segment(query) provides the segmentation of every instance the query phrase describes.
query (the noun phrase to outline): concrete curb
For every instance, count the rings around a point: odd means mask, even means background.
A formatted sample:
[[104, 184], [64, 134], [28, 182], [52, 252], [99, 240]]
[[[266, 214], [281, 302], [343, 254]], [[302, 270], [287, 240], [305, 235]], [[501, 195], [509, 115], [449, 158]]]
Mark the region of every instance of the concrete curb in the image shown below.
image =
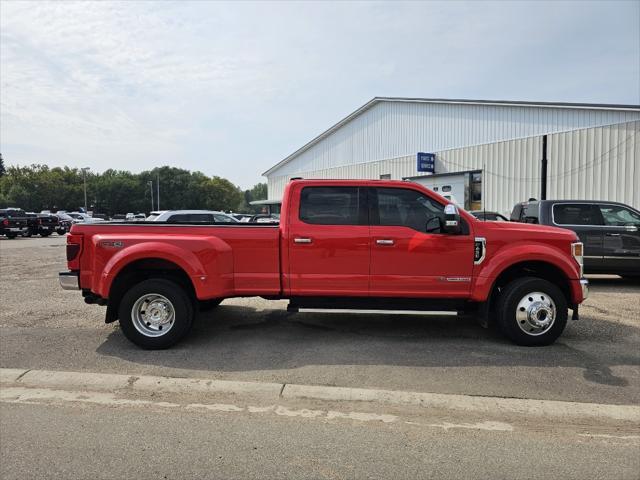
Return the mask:
[[133, 377], [127, 375], [94, 373], [86, 372], [71, 372], [39, 370], [29, 370], [16, 382], [26, 386], [34, 387], [73, 388], [85, 389], [89, 390], [110, 391], [126, 388]]
[[132, 390], [143, 391], [168, 392], [175, 393], [226, 393], [268, 396], [274, 398], [278, 398], [284, 384], [274, 383], [246, 382], [234, 381], [211, 380], [188, 378], [179, 378], [152, 376], [140, 376], [132, 385]]
[[286, 399], [307, 399], [331, 401], [367, 402], [390, 405], [408, 405], [436, 409], [495, 414], [514, 414], [532, 417], [602, 419], [636, 422], [640, 423], [640, 407], [632, 405], [616, 405], [542, 400], [427, 393], [324, 386], [253, 382], [246, 382], [152, 376], [139, 376], [78, 372], [63, 372], [36, 370], [0, 369], [0, 382], [4, 384], [16, 384], [32, 387], [68, 388], [104, 391], [125, 390], [147, 392], [232, 394], [263, 397], [271, 401]]
[[11, 383], [17, 381], [21, 376], [25, 374], [29, 370], [22, 369], [18, 369], [2, 368], [0, 371], [0, 383]]
[[523, 399], [464, 395], [427, 393], [383, 390], [287, 384], [282, 393], [283, 398], [305, 398], [332, 401], [352, 401], [371, 402], [395, 405], [409, 405], [432, 408], [470, 412], [515, 414], [528, 416], [574, 418], [597, 418], [640, 422], [640, 407], [632, 405], [615, 405], [529, 399]]

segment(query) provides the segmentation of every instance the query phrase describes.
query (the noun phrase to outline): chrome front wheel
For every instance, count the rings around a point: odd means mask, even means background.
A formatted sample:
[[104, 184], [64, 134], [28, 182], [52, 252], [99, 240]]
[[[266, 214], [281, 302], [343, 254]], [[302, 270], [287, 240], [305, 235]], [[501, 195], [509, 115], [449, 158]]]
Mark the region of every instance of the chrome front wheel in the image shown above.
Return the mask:
[[536, 291], [525, 294], [520, 300], [516, 308], [516, 320], [518, 326], [525, 334], [535, 336], [543, 334], [549, 330], [554, 324], [557, 314], [556, 306], [550, 295], [545, 293]]
[[522, 277], [513, 280], [505, 285], [500, 291], [496, 305], [496, 311], [497, 323], [504, 334], [518, 345], [529, 346], [539, 346], [552, 344], [560, 335], [566, 326], [568, 315], [568, 309], [567, 300], [562, 290], [555, 284], [545, 279], [534, 277]]

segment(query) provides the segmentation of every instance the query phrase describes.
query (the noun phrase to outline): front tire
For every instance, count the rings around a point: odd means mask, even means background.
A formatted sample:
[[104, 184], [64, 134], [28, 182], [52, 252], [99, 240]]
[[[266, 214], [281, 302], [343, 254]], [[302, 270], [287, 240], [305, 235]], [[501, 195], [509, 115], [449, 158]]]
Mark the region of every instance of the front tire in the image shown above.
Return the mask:
[[498, 326], [503, 333], [516, 344], [524, 346], [542, 346], [552, 344], [562, 333], [565, 329], [568, 317], [568, 307], [566, 299], [562, 291], [554, 284], [544, 279], [533, 277], [524, 277], [515, 280], [505, 286], [498, 300], [497, 309]]
[[157, 278], [142, 281], [127, 291], [120, 302], [119, 311], [120, 326], [125, 336], [133, 343], [145, 349], [163, 349], [171, 347], [181, 340], [189, 331], [192, 325], [194, 314], [192, 301], [183, 287], [173, 281]]
[[17, 234], [13, 233], [7, 233], [6, 235], [8, 239], [15, 239], [17, 236]]

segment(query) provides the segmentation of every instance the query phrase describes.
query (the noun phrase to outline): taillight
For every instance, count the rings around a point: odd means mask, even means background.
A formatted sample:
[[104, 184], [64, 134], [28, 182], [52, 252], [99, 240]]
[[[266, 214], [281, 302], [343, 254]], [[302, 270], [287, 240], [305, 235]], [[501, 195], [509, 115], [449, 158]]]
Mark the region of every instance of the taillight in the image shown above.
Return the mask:
[[80, 251], [80, 245], [78, 244], [67, 244], [66, 247], [66, 257], [69, 262], [75, 259]]
[[6, 226], [8, 226], [9, 225], [9, 221], [6, 217], [3, 221], [3, 225]]
[[40, 224], [42, 224], [42, 219], [40, 218], [38, 218], [38, 224], [42, 225]]

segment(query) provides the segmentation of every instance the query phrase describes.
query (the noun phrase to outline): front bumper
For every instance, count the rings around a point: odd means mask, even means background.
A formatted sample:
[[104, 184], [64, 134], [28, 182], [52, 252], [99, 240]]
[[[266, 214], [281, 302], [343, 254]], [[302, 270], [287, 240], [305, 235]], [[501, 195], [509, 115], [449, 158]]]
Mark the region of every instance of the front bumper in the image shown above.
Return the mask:
[[580, 278], [580, 284], [582, 291], [582, 293], [583, 301], [587, 299], [589, 295], [589, 281], [586, 279], [582, 278], [581, 280]]
[[59, 282], [62, 289], [69, 290], [80, 290], [79, 281], [79, 276], [77, 272], [59, 272]]

